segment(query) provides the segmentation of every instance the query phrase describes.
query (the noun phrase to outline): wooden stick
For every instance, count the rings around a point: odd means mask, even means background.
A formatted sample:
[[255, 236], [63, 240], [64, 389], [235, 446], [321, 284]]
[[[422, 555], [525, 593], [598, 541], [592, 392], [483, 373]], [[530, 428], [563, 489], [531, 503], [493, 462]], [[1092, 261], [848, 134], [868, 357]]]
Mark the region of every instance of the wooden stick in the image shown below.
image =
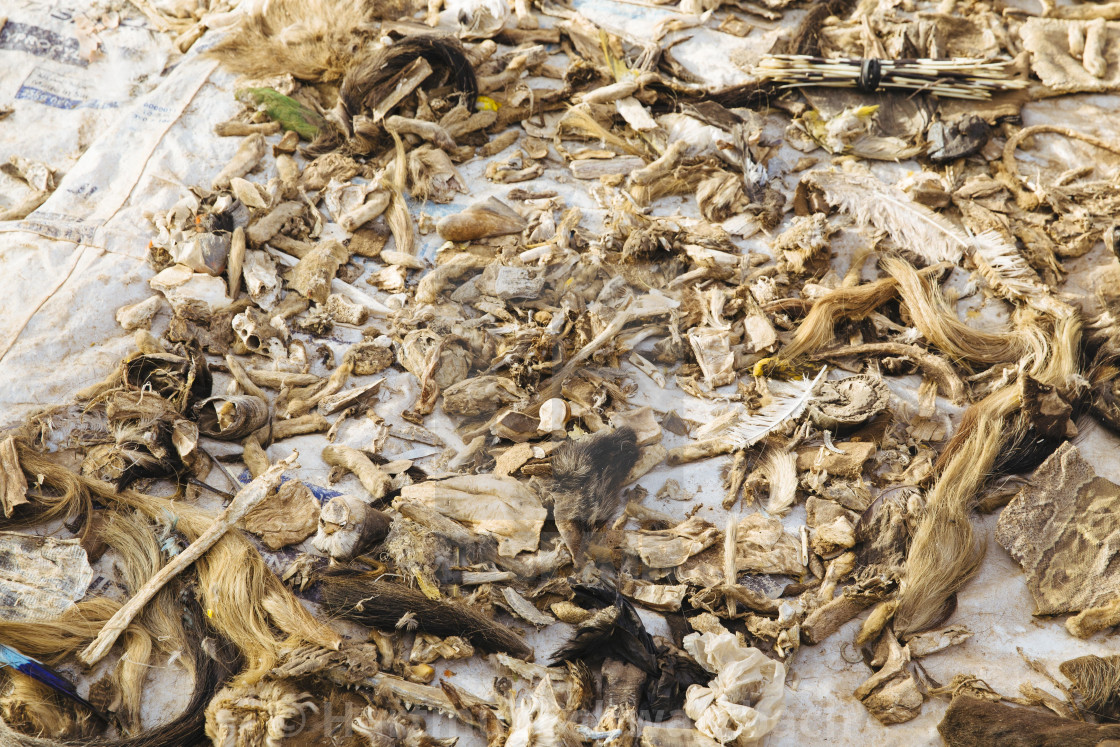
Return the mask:
[[283, 472], [294, 464], [299, 452], [294, 453], [271, 467], [260, 477], [254, 480], [238, 492], [231, 503], [207, 529], [182, 552], [174, 557], [139, 589], [136, 595], [118, 610], [106, 623], [92, 643], [79, 654], [79, 659], [88, 666], [92, 666], [101, 660], [114, 644], [117, 639], [150, 600], [172, 579], [192, 564], [212, 547], [247, 513], [279, 486]]

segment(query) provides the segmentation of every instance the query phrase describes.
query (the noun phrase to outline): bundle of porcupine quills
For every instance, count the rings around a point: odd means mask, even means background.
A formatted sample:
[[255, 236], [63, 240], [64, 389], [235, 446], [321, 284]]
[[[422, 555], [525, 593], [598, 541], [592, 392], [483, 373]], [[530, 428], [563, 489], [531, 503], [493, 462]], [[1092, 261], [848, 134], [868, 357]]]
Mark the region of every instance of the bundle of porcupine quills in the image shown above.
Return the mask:
[[[237, 117], [211, 124], [215, 138], [239, 142], [225, 166], [150, 213], [150, 298], [115, 312], [136, 348], [96, 383], [0, 434], [0, 745], [70, 745], [605, 745], [811, 744], [827, 730], [790, 701], [811, 688], [826, 654], [856, 685], [827, 694], [829, 714], [858, 710], [835, 743], [1074, 744], [1120, 739], [1120, 657], [1107, 656], [1106, 632], [1120, 624], [1119, 489], [1080, 448], [1085, 433], [1120, 432], [1120, 352], [1119, 143], [1072, 125], [1024, 124], [1024, 110], [1060, 96], [1120, 89], [1120, 12], [1114, 4], [1045, 6], [1043, 16], [998, 3], [697, 2], [627, 9], [661, 18], [650, 35], [599, 19], [587, 3], [286, 0], [172, 16], [146, 0], [135, 7], [236, 77]], [[1011, 576], [1029, 592], [1019, 620], [1041, 631], [1004, 662], [978, 648], [985, 593]], [[748, 83], [713, 84], [674, 52], [699, 32], [717, 32]], [[4, 171], [49, 195], [52, 173], [14, 160]], [[1017, 690], [993, 688], [988, 671], [1026, 671]], [[736, 39], [766, 37], [766, 53], [736, 55]], [[1050, 660], [1047, 635], [1078, 655]]]

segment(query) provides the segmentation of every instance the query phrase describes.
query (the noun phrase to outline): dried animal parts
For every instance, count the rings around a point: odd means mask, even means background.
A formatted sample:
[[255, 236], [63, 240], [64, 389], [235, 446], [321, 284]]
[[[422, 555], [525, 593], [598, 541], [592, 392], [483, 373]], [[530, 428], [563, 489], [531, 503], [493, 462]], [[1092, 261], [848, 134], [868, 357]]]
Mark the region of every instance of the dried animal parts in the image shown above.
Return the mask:
[[382, 630], [392, 630], [405, 614], [415, 621], [416, 630], [441, 636], [459, 635], [484, 651], [509, 653], [519, 658], [532, 658], [532, 649], [513, 630], [492, 620], [460, 603], [431, 600], [421, 592], [396, 584], [377, 580], [377, 576], [340, 570], [322, 572], [321, 594], [323, 602], [332, 613]]
[[574, 560], [580, 562], [593, 533], [602, 529], [614, 516], [620, 505], [619, 491], [639, 456], [636, 433], [629, 427], [623, 427], [611, 432], [602, 432], [577, 441], [564, 442], [552, 457], [552, 477], [544, 489], [545, 496], [551, 500], [553, 515], [558, 529]]

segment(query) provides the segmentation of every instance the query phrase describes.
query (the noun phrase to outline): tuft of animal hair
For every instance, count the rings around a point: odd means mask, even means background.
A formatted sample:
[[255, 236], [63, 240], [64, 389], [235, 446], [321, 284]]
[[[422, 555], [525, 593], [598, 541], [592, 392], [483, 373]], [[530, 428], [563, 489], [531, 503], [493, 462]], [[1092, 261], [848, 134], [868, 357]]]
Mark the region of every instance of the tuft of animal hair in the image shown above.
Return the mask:
[[960, 321], [955, 312], [950, 308], [943, 295], [932, 283], [923, 280], [912, 266], [899, 258], [885, 258], [882, 266], [898, 283], [898, 292], [914, 326], [920, 331], [929, 343], [953, 360], [989, 365], [1019, 361], [1029, 354], [1044, 355], [1047, 347], [1044, 338], [1036, 332], [1036, 326], [1028, 324], [994, 332], [977, 330]]
[[[314, 618], [271, 570], [262, 556], [239, 530], [227, 533], [194, 564], [202, 606], [207, 610], [209, 623], [242, 654], [246, 668], [238, 676], [239, 681], [256, 681], [275, 666], [283, 651], [305, 643], [313, 643], [330, 648], [336, 647], [340, 639], [337, 633]], [[151, 522], [160, 522], [174, 516], [176, 528], [187, 543], [194, 541], [214, 522], [214, 515], [181, 502], [128, 490], [118, 491], [110, 484], [80, 475], [52, 461], [24, 443], [16, 441], [20, 464], [30, 482], [41, 482], [41, 493], [52, 498], [49, 513], [58, 516], [73, 515], [80, 506], [91, 506], [93, 501], [112, 508], [136, 510]]]
[[929, 629], [941, 623], [954, 608], [955, 594], [978, 572], [985, 550], [984, 540], [975, 533], [970, 515], [980, 492], [1004, 444], [1004, 418], [998, 410], [990, 408], [980, 413], [969, 435], [944, 466], [930, 491], [926, 509], [913, 536], [907, 556], [894, 619], [894, 631], [901, 636]]
[[545, 498], [552, 498], [554, 520], [575, 561], [581, 559], [587, 533], [603, 528], [614, 516], [620, 505], [619, 490], [640, 456], [636, 433], [629, 427], [623, 427], [611, 432], [603, 431], [581, 439], [565, 441], [552, 456], [552, 477], [544, 486]]
[[801, 415], [812, 399], [814, 390], [828, 371], [825, 365], [812, 380], [805, 379], [789, 383], [789, 392], [773, 394], [772, 401], [754, 413], [744, 417], [730, 429], [727, 438], [734, 444], [733, 449], [743, 449], [754, 445], [773, 433], [785, 423]]
[[350, 0], [267, 0], [260, 2], [206, 54], [217, 58], [228, 70], [254, 78], [267, 78], [288, 73], [300, 80], [316, 82], [340, 80], [353, 63], [354, 58], [374, 39], [372, 22], [378, 16], [390, 16], [394, 8], [405, 9], [411, 2], [366, 2]]
[[1115, 722], [1120, 714], [1120, 656], [1115, 655], [1104, 657], [1086, 655], [1062, 662], [1059, 666], [1059, 671], [1073, 683], [1073, 689], [1081, 698], [1083, 708], [1093, 714]]
[[450, 82], [463, 96], [468, 110], [473, 110], [478, 91], [478, 84], [473, 67], [466, 55], [462, 44], [455, 36], [428, 34], [409, 36], [388, 47], [379, 47], [363, 51], [358, 60], [347, 69], [339, 90], [339, 100], [349, 115], [353, 116], [380, 103], [379, 99], [384, 93], [380, 88], [416, 59], [424, 58], [436, 73], [444, 72], [450, 77]]
[[418, 631], [443, 637], [458, 635], [485, 652], [506, 652], [519, 658], [529, 658], [533, 651], [515, 631], [460, 603], [430, 599], [421, 592], [401, 585], [380, 580], [377, 574], [357, 573], [343, 569], [326, 569], [320, 573], [322, 605], [331, 614], [383, 630], [392, 631], [404, 613], [414, 613]]
[[[195, 747], [205, 739], [205, 708], [231, 673], [229, 662], [213, 658], [203, 647], [203, 630], [194, 627], [187, 634], [181, 662], [190, 662], [195, 675], [190, 701], [181, 714], [171, 721], [131, 736], [107, 738], [97, 737], [79, 742], [84, 747]], [[85, 644], [70, 645], [67, 632], [80, 631], [84, 639], [91, 640], [116, 609], [116, 603], [104, 598], [93, 598], [72, 607], [56, 621], [39, 621], [17, 625], [45, 626], [44, 637], [57, 626], [55, 641], [66, 641], [65, 649], [72, 654]], [[4, 718], [0, 718], [0, 743], [6, 747], [74, 747], [75, 742], [58, 742], [52, 739], [25, 735], [11, 728]], [[188, 606], [192, 618], [201, 624], [206, 617], [196, 603], [190, 602]], [[91, 615], [87, 620], [82, 613], [67, 617], [83, 604], [85, 612]], [[7, 633], [18, 632], [18, 628], [0, 629], [0, 636], [8, 640]], [[21, 640], [25, 643], [33, 639], [25, 635]], [[88, 627], [94, 628], [92, 634], [85, 633]], [[213, 652], [218, 653], [216, 645]]]
[[765, 508], [767, 513], [781, 517], [789, 513], [796, 499], [797, 481], [796, 454], [787, 449], [771, 445], [765, 452], [760, 468], [769, 483], [769, 497]]
[[833, 341], [835, 324], [842, 319], [861, 320], [895, 296], [898, 283], [892, 278], [886, 278], [853, 287], [843, 287], [833, 290], [816, 300], [809, 312], [798, 328], [791, 342], [784, 347], [778, 355], [785, 360], [793, 360], [826, 347]]

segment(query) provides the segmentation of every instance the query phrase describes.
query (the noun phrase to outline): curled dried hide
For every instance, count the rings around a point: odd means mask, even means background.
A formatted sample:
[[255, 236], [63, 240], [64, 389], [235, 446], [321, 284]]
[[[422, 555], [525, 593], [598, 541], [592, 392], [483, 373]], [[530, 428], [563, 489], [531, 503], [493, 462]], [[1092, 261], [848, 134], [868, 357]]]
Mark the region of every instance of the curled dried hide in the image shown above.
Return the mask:
[[346, 562], [364, 553], [387, 536], [393, 519], [354, 496], [342, 495], [331, 499], [323, 508], [319, 518], [318, 528], [311, 545], [335, 561]]
[[283, 483], [275, 493], [253, 509], [243, 518], [240, 524], [243, 529], [261, 537], [266, 546], [274, 550], [302, 542], [316, 531], [320, 514], [320, 504], [305, 484], [297, 480], [290, 480]]
[[468, 416], [474, 416], [491, 413], [504, 406], [522, 400], [527, 395], [511, 380], [502, 376], [484, 375], [466, 379], [450, 386], [443, 390], [443, 408], [447, 413]]
[[269, 417], [268, 403], [253, 395], [236, 395], [212, 397], [199, 403], [195, 408], [199, 430], [202, 435], [221, 440], [235, 440], [245, 437], [267, 424]]
[[706, 687], [697, 685], [688, 689], [684, 708], [686, 713], [696, 724], [697, 730], [720, 743], [746, 746], [753, 743], [773, 730], [784, 711], [784, 685], [786, 670], [784, 665], [768, 658], [755, 648], [743, 646], [733, 634], [694, 633], [684, 637], [684, 647], [703, 668], [716, 675]]
[[809, 415], [815, 425], [823, 429], [839, 431], [856, 427], [875, 417], [887, 407], [890, 397], [890, 392], [883, 378], [869, 375], [857, 375], [843, 380], [823, 382], [816, 391], [815, 399], [809, 406]]
[[543, 490], [551, 501], [556, 524], [575, 561], [580, 562], [588, 534], [603, 528], [619, 508], [619, 490], [639, 457], [636, 434], [630, 427], [623, 427], [611, 432], [603, 431], [576, 441], [565, 441], [552, 457], [552, 477]]

